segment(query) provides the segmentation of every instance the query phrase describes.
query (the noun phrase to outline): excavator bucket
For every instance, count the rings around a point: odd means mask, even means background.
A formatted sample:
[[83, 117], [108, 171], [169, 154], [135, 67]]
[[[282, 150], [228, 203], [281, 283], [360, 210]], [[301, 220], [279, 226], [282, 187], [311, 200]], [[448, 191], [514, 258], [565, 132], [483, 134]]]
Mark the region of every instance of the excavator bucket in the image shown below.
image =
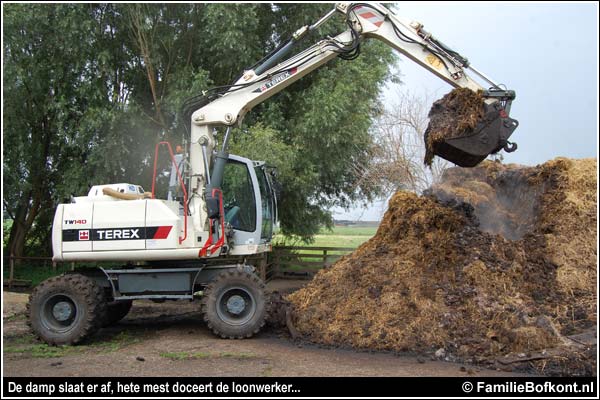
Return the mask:
[[516, 151], [516, 144], [508, 141], [509, 138], [518, 125], [518, 121], [509, 117], [499, 102], [496, 102], [490, 105], [485, 104], [485, 112], [483, 117], [474, 129], [465, 131], [463, 134], [452, 138], [447, 138], [432, 145], [433, 154], [434, 154], [455, 164], [462, 167], [474, 167], [482, 161], [489, 155], [497, 152], [503, 149], [508, 152]]
[[426, 165], [431, 166], [433, 160], [436, 155], [462, 167], [474, 167], [482, 161], [489, 155], [504, 149], [508, 152], [515, 151], [517, 146], [507, 141], [518, 125], [517, 121], [509, 117], [508, 113], [512, 102], [515, 97], [514, 91], [502, 90], [475, 91], [462, 87], [454, 89], [438, 100], [434, 102], [428, 115], [429, 123], [424, 135], [426, 152], [424, 161]]

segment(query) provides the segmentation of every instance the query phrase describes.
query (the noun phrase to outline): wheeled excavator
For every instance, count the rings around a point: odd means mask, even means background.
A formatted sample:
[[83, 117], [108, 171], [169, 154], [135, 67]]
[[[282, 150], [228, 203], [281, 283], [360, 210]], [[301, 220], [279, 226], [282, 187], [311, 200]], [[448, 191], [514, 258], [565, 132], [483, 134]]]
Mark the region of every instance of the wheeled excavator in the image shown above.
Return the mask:
[[[168, 142], [160, 142], [156, 147], [152, 190], [148, 193], [139, 185], [124, 183], [92, 186], [87, 196], [73, 197], [71, 203], [58, 205], [53, 222], [52, 235], [53, 260], [59, 262], [103, 261], [124, 262], [123, 266], [79, 270], [46, 280], [33, 289], [28, 306], [28, 319], [33, 332], [46, 343], [57, 345], [79, 343], [101, 327], [117, 322], [128, 313], [134, 300], [199, 300], [204, 320], [214, 333], [225, 338], [246, 338], [258, 333], [267, 318], [264, 285], [255, 268], [244, 258], [270, 251], [274, 224], [277, 220], [275, 191], [265, 163], [230, 154], [228, 148], [232, 128], [240, 126], [245, 116], [252, 108], [336, 57], [351, 59], [359, 55], [361, 42], [367, 39], [380, 40], [454, 87], [481, 91], [485, 99], [485, 116], [477, 127], [467, 135], [447, 140], [435, 150], [437, 155], [463, 167], [472, 167], [494, 152], [514, 150], [508, 139], [519, 123], [508, 115], [515, 94], [476, 69], [467, 59], [438, 40], [419, 23], [404, 18], [377, 3], [336, 3], [333, 9], [313, 24], [304, 26], [252, 67], [248, 69], [231, 85], [215, 88], [188, 100], [183, 110], [190, 141], [175, 153]], [[334, 37], [323, 39], [296, 53], [297, 44], [335, 15], [345, 16], [347, 30]], [[169, 188], [166, 198], [159, 198], [156, 185], [157, 161], [160, 149], [167, 150], [171, 162]], [[216, 264], [211, 261], [236, 257], [242, 262]]]

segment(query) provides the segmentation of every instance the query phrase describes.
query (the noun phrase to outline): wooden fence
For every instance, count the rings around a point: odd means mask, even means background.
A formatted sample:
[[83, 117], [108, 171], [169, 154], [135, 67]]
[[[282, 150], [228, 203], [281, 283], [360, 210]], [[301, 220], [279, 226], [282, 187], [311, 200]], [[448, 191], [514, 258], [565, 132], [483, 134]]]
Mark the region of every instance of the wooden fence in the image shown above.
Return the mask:
[[284, 246], [273, 247], [273, 252], [268, 255], [271, 261], [268, 265], [272, 270], [269, 274], [271, 278], [289, 278], [310, 279], [320, 269], [328, 267], [344, 255], [349, 253], [355, 250], [355, 248], [341, 247], [306, 247]]
[[[4, 280], [4, 284], [10, 288], [14, 286], [29, 286], [31, 282], [26, 280], [16, 279], [14, 278], [15, 262], [16, 260], [31, 261], [37, 262], [46, 267], [50, 264], [55, 272], [57, 268], [57, 263], [52, 261], [52, 257], [43, 257], [21, 256], [9, 256], [5, 257], [4, 264], [8, 261], [9, 267], [9, 275], [8, 280]], [[72, 269], [74, 269], [74, 263], [72, 263]]]
[[[290, 246], [274, 246], [272, 252], [245, 257], [246, 263], [256, 267], [259, 275], [263, 281], [267, 282], [273, 279], [311, 279], [318, 270], [330, 266], [341, 257], [346, 254], [355, 250], [355, 248], [341, 247], [312, 247]], [[219, 258], [209, 261], [210, 265], [240, 263], [244, 263], [244, 257], [227, 257], [225, 258]]]
[[[320, 269], [328, 267], [344, 255], [355, 250], [355, 248], [337, 247], [310, 247], [288, 246], [275, 246], [272, 252], [244, 257], [232, 257], [218, 258], [210, 261], [210, 265], [241, 263], [245, 262], [256, 267], [261, 278], [265, 282], [275, 279], [310, 279]], [[14, 278], [15, 264], [16, 260], [40, 262], [40, 266], [47, 267], [51, 265], [56, 272], [57, 263], [52, 261], [52, 257], [21, 257], [9, 256], [5, 258], [9, 265], [9, 273], [8, 280], [4, 280], [4, 284], [10, 287], [27, 285], [27, 281], [20, 280]], [[71, 269], [75, 268], [75, 263], [71, 262]]]

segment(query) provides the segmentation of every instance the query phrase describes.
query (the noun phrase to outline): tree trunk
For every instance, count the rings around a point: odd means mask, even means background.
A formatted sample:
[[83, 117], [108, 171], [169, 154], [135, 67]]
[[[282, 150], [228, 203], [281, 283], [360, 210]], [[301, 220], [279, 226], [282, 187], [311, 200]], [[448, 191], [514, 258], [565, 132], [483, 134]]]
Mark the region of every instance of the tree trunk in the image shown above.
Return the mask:
[[[16, 210], [8, 241], [6, 249], [7, 247], [10, 256], [22, 256], [23, 254], [25, 240], [24, 240], [28, 230], [25, 226], [25, 223], [27, 215], [27, 204], [29, 203], [31, 196], [31, 192], [28, 192], [22, 199]], [[16, 260], [17, 264], [20, 260]]]
[[[46, 161], [48, 157], [50, 144], [52, 135], [49, 127], [49, 123], [46, 119], [42, 121], [40, 132], [42, 147], [38, 158], [33, 163], [30, 172], [30, 190], [24, 193], [18, 204], [10, 234], [8, 246], [9, 254], [16, 257], [22, 257], [25, 253], [25, 246], [27, 237], [37, 216], [38, 216], [43, 199], [42, 194], [47, 191], [47, 185], [45, 179], [46, 169]], [[18, 264], [21, 260], [15, 260]]]
[[[146, 32], [143, 22], [145, 18], [144, 12], [141, 6], [137, 5], [129, 8], [130, 15], [130, 19], [134, 37], [141, 53], [155, 109], [155, 117], [154, 121], [165, 130], [167, 130], [167, 126], [161, 108], [161, 100], [158, 94], [158, 85], [156, 72], [154, 68], [149, 42], [153, 39], [153, 35], [149, 38]], [[154, 27], [151, 28], [153, 31]]]

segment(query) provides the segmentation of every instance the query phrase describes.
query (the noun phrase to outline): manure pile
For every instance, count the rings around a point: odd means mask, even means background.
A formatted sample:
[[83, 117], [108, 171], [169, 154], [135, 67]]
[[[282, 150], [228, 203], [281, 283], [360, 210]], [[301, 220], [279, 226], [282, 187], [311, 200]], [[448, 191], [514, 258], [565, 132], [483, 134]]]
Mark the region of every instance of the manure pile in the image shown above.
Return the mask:
[[535, 368], [544, 374], [595, 374], [595, 349], [573, 335], [593, 329], [596, 325], [596, 270], [597, 266], [596, 227], [596, 159], [573, 160], [558, 158], [536, 167], [526, 167], [486, 162], [473, 169], [452, 168], [446, 171], [441, 183], [432, 187], [422, 196], [400, 191], [395, 194], [375, 236], [331, 267], [320, 271], [306, 287], [287, 297], [291, 304], [289, 319], [297, 333], [305, 339], [322, 344], [385, 351], [406, 351], [442, 355], [447, 359], [487, 363], [513, 368]]

